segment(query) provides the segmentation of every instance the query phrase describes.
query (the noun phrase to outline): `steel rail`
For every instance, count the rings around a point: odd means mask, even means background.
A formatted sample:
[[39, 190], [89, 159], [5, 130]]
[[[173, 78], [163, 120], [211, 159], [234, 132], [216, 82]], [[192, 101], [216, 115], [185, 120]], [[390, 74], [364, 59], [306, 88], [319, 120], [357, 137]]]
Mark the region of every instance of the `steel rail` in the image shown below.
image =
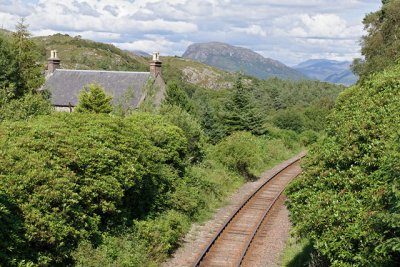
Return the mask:
[[[285, 188], [281, 190], [277, 196], [270, 205], [264, 213], [262, 217], [253, 231], [250, 238], [247, 243], [245, 248], [241, 256], [238, 265], [237, 263], [237, 267], [239, 267], [242, 263], [249, 249], [249, 248], [257, 233], [265, 219], [268, 214], [274, 205], [281, 196], [285, 189]], [[299, 174], [292, 178], [295, 179]]]
[[[196, 267], [200, 266], [201, 261], [205, 258], [206, 254], [210, 251], [211, 247], [215, 244], [216, 240], [221, 236], [222, 232], [226, 229], [229, 224], [250, 200], [266, 185], [274, 178], [279, 174], [300, 160], [304, 155], [304, 154], [297, 157], [290, 161], [284, 166], [270, 175], [270, 177], [255, 190], [242, 204], [233, 214], [223, 225], [214, 237], [208, 244], [199, 256], [193, 266]], [[239, 266], [247, 252], [249, 246], [251, 242], [255, 235], [255, 232], [240, 260]], [[257, 227], [258, 229], [261, 224], [261, 221]], [[277, 198], [272, 202], [275, 203]], [[279, 194], [280, 195], [282, 194], [283, 190]], [[266, 214], [271, 209], [269, 208]], [[264, 220], [264, 219], [266, 215], [261, 219]]]

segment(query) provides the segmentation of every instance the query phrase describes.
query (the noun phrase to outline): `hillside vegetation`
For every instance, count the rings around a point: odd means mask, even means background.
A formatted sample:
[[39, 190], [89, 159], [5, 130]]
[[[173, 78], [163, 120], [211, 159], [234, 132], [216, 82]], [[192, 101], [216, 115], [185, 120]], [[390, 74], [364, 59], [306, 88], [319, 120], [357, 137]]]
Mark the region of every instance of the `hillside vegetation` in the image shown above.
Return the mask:
[[[142, 105], [137, 110], [112, 105], [112, 101], [99, 85], [88, 85], [89, 89], [81, 94], [76, 112], [68, 113], [54, 113], [47, 94], [36, 90], [43, 82], [43, 66], [36, 63], [47, 59], [42, 49], [53, 41], [56, 49], [75, 49], [83, 54], [96, 53], [118, 69], [132, 68], [129, 62], [140, 64], [142, 59], [119, 60], [126, 53], [112, 46], [62, 35], [52, 36], [40, 43], [40, 38], [32, 40], [22, 20], [14, 33], [0, 38], [0, 143], [0, 263], [5, 266], [158, 266], [172, 254], [193, 222], [202, 222], [246, 181], [255, 179], [263, 170], [299, 152], [305, 146], [315, 142], [326, 122], [326, 115], [330, 113], [334, 99], [343, 87], [325, 83], [308, 81], [297, 82], [274, 79], [263, 81], [249, 77], [224, 73], [201, 64], [182, 59], [166, 58], [164, 74], [168, 82], [165, 100], [159, 109]], [[208, 80], [209, 72], [217, 74], [210, 84], [222, 84], [217, 91], [203, 88], [208, 84], [188, 82], [184, 72], [188, 66], [205, 75], [202, 79]], [[98, 61], [82, 61], [89, 68], [112, 68]], [[69, 59], [70, 64], [79, 64], [81, 56], [77, 53], [77, 57]]]
[[148, 60], [127, 51], [124, 51], [110, 44], [106, 44], [83, 39], [78, 36], [72, 37], [66, 34], [56, 34], [51, 36], [41, 37], [35, 37], [34, 39], [38, 46], [43, 64], [46, 65], [47, 59], [49, 56], [51, 50], [57, 50], [60, 58], [62, 61], [62, 67], [68, 69], [99, 69], [108, 70], [131, 71], [148, 71]]
[[[329, 121], [325, 136], [312, 146], [305, 161], [303, 174], [291, 184], [287, 191], [291, 219], [299, 236], [306, 240], [314, 250], [313, 259], [324, 266], [398, 266], [400, 259], [400, 211], [399, 207], [400, 199], [400, 145], [400, 63], [394, 63], [400, 59], [399, 50], [393, 51], [393, 42], [373, 43], [389, 32], [396, 32], [400, 26], [399, 21], [394, 19], [398, 14], [399, 1], [384, 1], [381, 10], [367, 15], [365, 19], [370, 30], [368, 36], [364, 37], [365, 42], [363, 49], [367, 59], [362, 66], [361, 79], [358, 84], [342, 92], [337, 99], [333, 113], [329, 117]], [[389, 62], [388, 58], [389, 53], [393, 58]], [[380, 61], [383, 65], [373, 64]]]

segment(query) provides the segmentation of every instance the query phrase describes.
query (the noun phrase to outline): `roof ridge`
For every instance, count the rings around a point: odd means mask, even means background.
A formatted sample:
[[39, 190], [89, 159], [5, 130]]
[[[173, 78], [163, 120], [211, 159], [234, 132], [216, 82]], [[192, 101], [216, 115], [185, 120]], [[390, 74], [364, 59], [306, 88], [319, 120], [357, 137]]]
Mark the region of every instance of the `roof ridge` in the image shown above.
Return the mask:
[[56, 69], [55, 72], [60, 71], [78, 72], [99, 72], [116, 73], [127, 73], [144, 74], [150, 74], [150, 72], [146, 72], [130, 71], [117, 71], [99, 70], [82, 70], [64, 69]]

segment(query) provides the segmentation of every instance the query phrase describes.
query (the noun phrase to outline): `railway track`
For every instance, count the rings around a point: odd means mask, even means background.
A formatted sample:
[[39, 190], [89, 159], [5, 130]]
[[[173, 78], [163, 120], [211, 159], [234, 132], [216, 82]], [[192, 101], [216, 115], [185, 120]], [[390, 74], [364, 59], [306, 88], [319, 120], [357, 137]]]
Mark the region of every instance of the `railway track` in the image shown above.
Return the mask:
[[243, 203], [226, 222], [208, 244], [199, 256], [193, 266], [225, 266], [241, 266], [250, 248], [257, 244], [251, 245], [261, 225], [268, 220], [268, 213], [276, 202], [280, 197], [284, 189], [289, 182], [299, 175], [301, 171], [299, 162], [302, 156], [299, 156], [268, 177], [268, 179], [251, 195]]

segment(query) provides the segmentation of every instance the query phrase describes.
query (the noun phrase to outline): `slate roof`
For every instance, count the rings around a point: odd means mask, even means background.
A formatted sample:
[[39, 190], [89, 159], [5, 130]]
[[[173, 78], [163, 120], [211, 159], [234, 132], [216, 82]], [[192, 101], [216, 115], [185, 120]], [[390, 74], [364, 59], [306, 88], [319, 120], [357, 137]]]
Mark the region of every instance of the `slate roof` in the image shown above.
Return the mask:
[[133, 88], [133, 96], [130, 104], [135, 107], [137, 107], [143, 96], [142, 88], [152, 79], [150, 73], [151, 72], [137, 72], [115, 71], [89, 70], [79, 70], [57, 69], [46, 81], [41, 90], [48, 90], [51, 94], [51, 100], [53, 105], [58, 106], [76, 106], [78, 101], [79, 94], [83, 87], [91, 83], [95, 82], [101, 85], [109, 95], [113, 96], [113, 102], [117, 103], [128, 95], [128, 89]]

